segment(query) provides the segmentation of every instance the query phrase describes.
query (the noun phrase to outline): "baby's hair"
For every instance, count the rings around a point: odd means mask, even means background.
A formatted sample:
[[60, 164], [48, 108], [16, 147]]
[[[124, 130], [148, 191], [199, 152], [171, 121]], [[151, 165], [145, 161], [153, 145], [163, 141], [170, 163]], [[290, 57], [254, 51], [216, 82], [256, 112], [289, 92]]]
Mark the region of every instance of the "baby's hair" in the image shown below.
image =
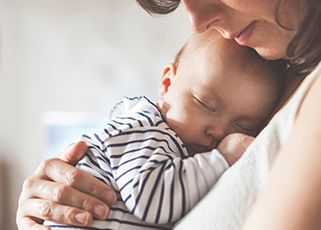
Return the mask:
[[[233, 56], [233, 54], [231, 58], [240, 58], [239, 67], [235, 66], [235, 68], [239, 68], [245, 72], [250, 72], [254, 73], [249, 75], [262, 83], [276, 87], [278, 93], [280, 97], [284, 86], [284, 77], [286, 73], [287, 62], [281, 59], [279, 60], [267, 60], [263, 58], [253, 49], [249, 47], [240, 46], [240, 49], [244, 49], [240, 57], [239, 55]], [[213, 36], [208, 36], [201, 40], [193, 43], [193, 34], [188, 40], [181, 48], [177, 53], [174, 58], [173, 63], [179, 68], [181, 60], [188, 55], [200, 48], [209, 43], [219, 46], [221, 41], [225, 42], [227, 41], [218, 36], [213, 38]], [[228, 47], [226, 47], [227, 51], [228, 53]], [[238, 44], [235, 45], [239, 46]], [[233, 44], [230, 45], [233, 46]]]
[[216, 40], [211, 38], [205, 41], [201, 42], [198, 43], [197, 46], [193, 45], [194, 46], [190, 47], [191, 39], [192, 41], [192, 36], [191, 36], [180, 49], [176, 54], [174, 58], [173, 63], [178, 65], [180, 62], [181, 58], [187, 54], [187, 52], [189, 53], [194, 51], [206, 44], [208, 42], [215, 42], [213, 41]]
[[[245, 47], [243, 46], [239, 48], [245, 49], [244, 50], [244, 56], [242, 64], [243, 65], [245, 70], [248, 66], [249, 66], [254, 69], [260, 71], [262, 74], [262, 71], [270, 71], [274, 72], [274, 73], [279, 76], [285, 74], [287, 66], [287, 62], [282, 59], [276, 60], [267, 60], [263, 58], [253, 49], [249, 47]], [[180, 49], [176, 54], [173, 61], [174, 64], [178, 65], [183, 57], [188, 54], [200, 48], [201, 48], [209, 42], [212, 43], [219, 43], [221, 38], [222, 39], [224, 38], [216, 37], [219, 39], [211, 38], [209, 35], [209, 39], [206, 40], [202, 42], [198, 42], [198, 44], [196, 45], [190, 45], [192, 38], [188, 39], [187, 41]], [[255, 62], [255, 66], [252, 65], [254, 60]]]

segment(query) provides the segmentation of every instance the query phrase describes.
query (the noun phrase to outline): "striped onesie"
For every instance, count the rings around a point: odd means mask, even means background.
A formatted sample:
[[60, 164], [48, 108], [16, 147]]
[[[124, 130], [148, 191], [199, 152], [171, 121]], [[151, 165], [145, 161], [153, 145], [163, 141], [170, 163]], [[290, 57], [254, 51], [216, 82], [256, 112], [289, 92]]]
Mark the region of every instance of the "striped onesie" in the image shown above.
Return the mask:
[[206, 193], [214, 184], [223, 172], [227, 169], [228, 165], [222, 156], [215, 150], [205, 153], [189, 156], [181, 140], [165, 121], [156, 105], [151, 102], [145, 97], [137, 97], [133, 98], [126, 98], [115, 107], [111, 114], [111, 119], [101, 132], [82, 136], [90, 148], [87, 154], [76, 166], [87, 171], [113, 188], [118, 195], [117, 201], [110, 209], [110, 214], [107, 220], [94, 220], [92, 227], [83, 228], [64, 225], [50, 224], [53, 229], [108, 229], [118, 230], [131, 229], [135, 230], [142, 229], [171, 229], [176, 221], [189, 211]]

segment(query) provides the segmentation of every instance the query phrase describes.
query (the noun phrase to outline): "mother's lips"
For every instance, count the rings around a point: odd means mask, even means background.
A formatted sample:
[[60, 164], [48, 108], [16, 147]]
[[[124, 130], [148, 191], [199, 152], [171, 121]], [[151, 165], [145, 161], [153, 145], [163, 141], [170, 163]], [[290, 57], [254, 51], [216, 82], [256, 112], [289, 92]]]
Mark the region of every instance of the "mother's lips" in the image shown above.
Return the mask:
[[255, 21], [252, 22], [247, 26], [235, 37], [234, 38], [234, 39], [237, 43], [241, 45], [245, 45], [249, 40], [249, 38], [250, 38], [255, 27]]
[[251, 31], [253, 26], [254, 28], [255, 21], [252, 21], [252, 22], [246, 25], [241, 31], [235, 32], [230, 32], [227, 30], [222, 29], [218, 28], [214, 28], [226, 39], [232, 39], [236, 40], [241, 38], [245, 36], [251, 28]]

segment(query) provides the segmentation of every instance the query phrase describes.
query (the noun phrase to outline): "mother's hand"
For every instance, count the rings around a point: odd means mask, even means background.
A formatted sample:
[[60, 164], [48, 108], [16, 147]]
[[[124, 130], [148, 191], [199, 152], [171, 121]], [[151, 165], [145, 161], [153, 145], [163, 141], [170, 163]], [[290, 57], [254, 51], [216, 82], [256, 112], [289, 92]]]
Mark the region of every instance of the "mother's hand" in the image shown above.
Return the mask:
[[25, 180], [19, 200], [17, 215], [16, 220], [19, 230], [42, 229], [51, 229], [42, 225], [44, 220], [50, 220], [55, 222], [83, 226], [87, 225], [91, 222], [93, 217], [101, 219], [105, 219], [108, 215], [109, 211], [108, 205], [114, 204], [116, 196], [111, 188], [92, 176], [78, 169], [73, 166], [83, 157], [87, 149], [86, 142], [80, 141], [68, 148], [61, 159], [56, 158], [43, 161], [34, 174]]

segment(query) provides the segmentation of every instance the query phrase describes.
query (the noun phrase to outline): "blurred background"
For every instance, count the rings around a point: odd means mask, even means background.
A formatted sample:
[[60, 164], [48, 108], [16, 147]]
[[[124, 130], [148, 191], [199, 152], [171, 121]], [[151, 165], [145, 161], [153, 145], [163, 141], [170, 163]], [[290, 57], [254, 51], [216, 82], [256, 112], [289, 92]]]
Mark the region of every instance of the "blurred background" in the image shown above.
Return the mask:
[[105, 121], [111, 108], [124, 96], [145, 95], [155, 101], [158, 95], [158, 84], [163, 67], [171, 61], [190, 33], [188, 20], [182, 8], [168, 16], [151, 16], [140, 9], [135, 0], [0, 0], [0, 198], [0, 229], [13, 230], [17, 229], [15, 222], [16, 207], [23, 180], [32, 173], [44, 158], [59, 154], [66, 143], [80, 136], [83, 131], [93, 128]]

